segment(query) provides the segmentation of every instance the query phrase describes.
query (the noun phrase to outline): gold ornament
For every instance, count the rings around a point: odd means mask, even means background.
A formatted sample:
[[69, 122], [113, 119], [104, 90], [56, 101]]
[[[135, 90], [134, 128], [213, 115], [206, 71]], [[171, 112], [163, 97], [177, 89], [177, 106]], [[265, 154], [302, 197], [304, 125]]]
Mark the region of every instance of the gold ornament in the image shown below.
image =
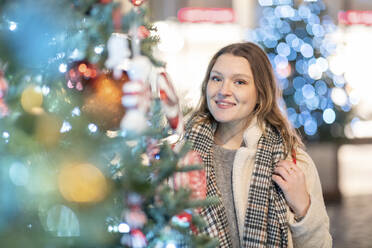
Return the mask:
[[73, 164], [68, 164], [63, 167], [58, 177], [58, 181], [59, 189], [61, 193], [65, 199], [72, 202], [85, 203], [99, 202], [99, 201], [103, 200], [107, 193], [108, 189], [106, 180], [104, 176], [100, 170], [96, 167], [88, 163], [77, 163]]
[[41, 90], [38, 86], [33, 85], [29, 85], [23, 92], [21, 96], [21, 104], [24, 110], [29, 113], [34, 114], [39, 114], [43, 112], [43, 109], [41, 108], [43, 101], [43, 96]]
[[121, 99], [123, 95], [122, 88], [123, 86], [129, 79], [126, 73], [124, 72], [119, 80], [115, 80], [112, 75], [112, 73], [105, 74], [101, 74], [97, 79], [92, 82], [91, 86], [84, 91], [84, 104], [82, 109], [94, 123], [98, 125], [103, 131], [110, 130], [115, 130], [119, 129], [121, 119], [122, 119], [125, 113], [125, 109], [121, 103]]

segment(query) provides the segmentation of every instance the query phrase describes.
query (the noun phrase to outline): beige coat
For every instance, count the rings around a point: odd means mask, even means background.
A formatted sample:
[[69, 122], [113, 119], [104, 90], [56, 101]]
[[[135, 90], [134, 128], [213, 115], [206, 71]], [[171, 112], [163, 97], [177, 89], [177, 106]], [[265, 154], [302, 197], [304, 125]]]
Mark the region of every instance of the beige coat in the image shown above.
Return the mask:
[[[304, 150], [298, 149], [296, 152], [297, 164], [302, 170], [305, 175], [308, 190], [311, 200], [311, 204], [305, 217], [299, 222], [294, 221], [294, 214], [288, 209], [288, 217], [289, 227], [288, 247], [308, 248], [325, 247], [332, 247], [332, 239], [329, 230], [329, 219], [325, 208], [320, 181], [317, 170], [312, 160]], [[254, 120], [246, 130], [243, 138], [246, 146], [239, 148], [235, 156], [233, 168], [233, 183], [234, 201], [236, 208], [240, 238], [242, 235], [245, 215], [247, 206], [249, 189], [250, 185], [249, 183], [253, 172], [254, 160], [257, 148], [257, 144], [262, 132]]]

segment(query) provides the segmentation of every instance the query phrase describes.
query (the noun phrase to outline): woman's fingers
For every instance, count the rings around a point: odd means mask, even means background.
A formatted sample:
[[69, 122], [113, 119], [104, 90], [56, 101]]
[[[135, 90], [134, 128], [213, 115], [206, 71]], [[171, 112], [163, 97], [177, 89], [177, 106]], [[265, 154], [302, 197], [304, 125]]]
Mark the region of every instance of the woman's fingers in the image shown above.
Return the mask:
[[274, 171], [272, 178], [275, 183], [281, 188], [284, 194], [288, 204], [293, 211], [299, 216], [306, 213], [308, 206], [309, 208], [310, 200], [309, 195], [307, 191], [304, 173], [302, 171], [299, 167], [292, 162], [285, 160], [281, 160], [277, 165]]
[[283, 190], [285, 190], [287, 188], [287, 184], [285, 180], [281, 177], [283, 176], [273, 174], [272, 178], [276, 184], [278, 184], [279, 187]]
[[290, 177], [291, 174], [286, 168], [278, 166], [274, 169], [274, 174], [275, 174], [281, 177], [286, 181], [288, 181]]
[[281, 161], [276, 165], [278, 166], [274, 169], [274, 173], [281, 176], [284, 180], [288, 181], [289, 180], [294, 176], [297, 177], [301, 172], [301, 171], [296, 165], [289, 161]]

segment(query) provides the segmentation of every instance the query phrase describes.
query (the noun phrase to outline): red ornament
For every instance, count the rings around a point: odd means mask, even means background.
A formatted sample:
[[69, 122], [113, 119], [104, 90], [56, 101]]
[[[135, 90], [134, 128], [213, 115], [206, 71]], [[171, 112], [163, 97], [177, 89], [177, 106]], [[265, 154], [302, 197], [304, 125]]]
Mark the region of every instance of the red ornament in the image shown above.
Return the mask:
[[9, 112], [7, 104], [1, 99], [0, 100], [0, 118], [4, 117], [4, 116], [8, 115]]
[[111, 3], [113, 1], [111, 0], [100, 0], [100, 3], [105, 4]]
[[189, 227], [193, 233], [197, 235], [198, 234], [198, 230], [196, 226], [192, 224], [192, 216], [191, 212], [187, 211], [185, 211], [173, 217], [172, 218], [172, 223], [176, 225], [184, 228]]
[[137, 229], [132, 229], [131, 233], [130, 231], [131, 237], [131, 239], [133, 247], [137, 247], [140, 248], [145, 247], [147, 246], [147, 242], [146, 237], [141, 230]]
[[8, 113], [8, 108], [6, 103], [5, 102], [4, 98], [7, 92], [8, 88], [8, 84], [6, 80], [2, 71], [0, 69], [0, 118], [6, 116]]
[[138, 36], [140, 39], [144, 39], [148, 37], [149, 37], [150, 33], [150, 32], [146, 27], [142, 25], [142, 27], [141, 25], [138, 29]]
[[67, 86], [67, 87], [71, 89], [75, 88], [76, 90], [81, 91], [83, 90], [85, 85], [91, 80], [96, 78], [98, 73], [98, 70], [95, 65], [85, 61], [77, 61], [72, 64], [71, 64], [70, 68], [66, 74]]
[[142, 5], [145, 1], [146, 0], [130, 0], [130, 1], [134, 6], [138, 7]]
[[172, 129], [176, 130], [179, 124], [180, 120], [180, 116], [178, 114], [176, 117], [168, 118], [169, 124]]
[[137, 228], [141, 228], [145, 225], [147, 221], [147, 217], [143, 211], [139, 208], [131, 208], [131, 209], [125, 212], [125, 220], [129, 225], [130, 227], [135, 229]]
[[112, 19], [115, 30], [121, 30], [121, 26], [122, 16], [121, 9], [119, 8], [115, 8], [112, 12]]
[[177, 217], [180, 221], [184, 222], [191, 223], [192, 217], [193, 216], [189, 213], [185, 211], [181, 213], [182, 214], [177, 215]]
[[4, 79], [4, 74], [0, 69], [0, 99], [2, 99], [5, 95], [8, 89], [8, 84], [5, 78]]

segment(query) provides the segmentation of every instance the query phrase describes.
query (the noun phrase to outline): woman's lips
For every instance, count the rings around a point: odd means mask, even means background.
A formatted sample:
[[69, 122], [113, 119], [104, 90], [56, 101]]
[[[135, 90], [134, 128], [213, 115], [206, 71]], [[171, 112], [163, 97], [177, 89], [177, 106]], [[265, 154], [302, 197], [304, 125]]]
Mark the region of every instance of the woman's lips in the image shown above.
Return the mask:
[[230, 108], [236, 105], [235, 103], [227, 101], [215, 101], [216, 104], [218, 108], [225, 109]]

